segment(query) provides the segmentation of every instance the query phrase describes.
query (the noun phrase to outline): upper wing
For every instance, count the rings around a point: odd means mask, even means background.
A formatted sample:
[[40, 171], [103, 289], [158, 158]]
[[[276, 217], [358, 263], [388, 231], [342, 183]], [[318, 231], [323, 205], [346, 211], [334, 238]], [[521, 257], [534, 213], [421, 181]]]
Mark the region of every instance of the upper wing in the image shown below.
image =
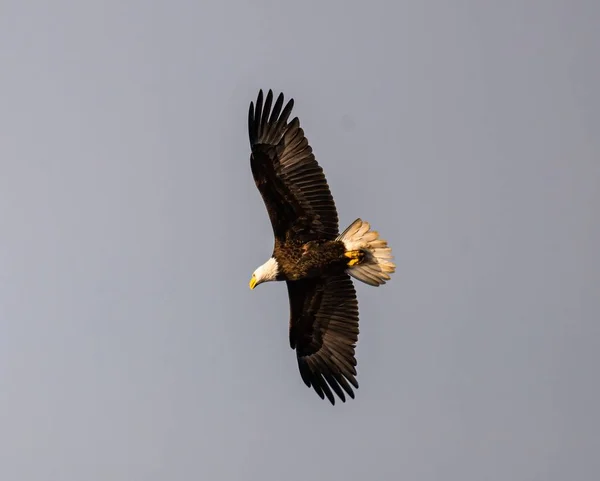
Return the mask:
[[345, 402], [344, 391], [353, 399], [354, 393], [350, 384], [357, 388], [356, 373], [355, 346], [358, 339], [359, 329], [358, 302], [353, 284], [347, 273], [335, 276], [320, 278], [313, 278], [292, 282], [287, 282], [291, 313], [290, 324], [290, 346], [296, 349], [300, 373], [306, 385], [313, 388], [322, 399], [326, 396], [332, 404], [336, 404], [332, 390]]
[[250, 103], [248, 124], [251, 149], [251, 168], [255, 182], [264, 200], [276, 238], [283, 239], [290, 228], [305, 241], [317, 238], [334, 239], [338, 234], [338, 216], [333, 199], [322, 169], [317, 163], [297, 117], [288, 124], [287, 120], [293, 108], [293, 99], [289, 101], [283, 109], [283, 94], [279, 95], [272, 110], [273, 92], [269, 90], [263, 106], [263, 94], [261, 89], [258, 96], [255, 109], [254, 103]]

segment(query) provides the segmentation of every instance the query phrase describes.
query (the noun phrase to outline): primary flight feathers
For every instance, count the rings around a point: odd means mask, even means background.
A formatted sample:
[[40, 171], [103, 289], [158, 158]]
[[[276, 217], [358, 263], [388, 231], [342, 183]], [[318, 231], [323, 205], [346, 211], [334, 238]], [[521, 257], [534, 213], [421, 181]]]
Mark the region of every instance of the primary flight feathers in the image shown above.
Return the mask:
[[383, 285], [395, 270], [391, 250], [367, 222], [358, 219], [339, 235], [338, 216], [334, 201], [322, 169], [317, 162], [297, 117], [288, 122], [294, 103], [291, 99], [284, 105], [283, 93], [279, 95], [274, 104], [272, 90], [264, 97], [261, 89], [255, 105], [251, 102], [249, 111], [248, 124], [251, 152], [250, 162], [253, 178], [265, 204], [274, 232], [274, 248], [271, 258], [255, 270], [250, 281], [250, 289], [266, 281], [286, 281], [290, 306], [289, 337], [290, 345], [296, 351], [300, 374], [306, 385], [313, 388], [317, 394], [335, 404], [334, 392], [343, 402], [347, 396], [354, 398], [353, 387], [357, 389], [355, 349], [359, 332], [358, 304], [351, 276], [372, 286]]

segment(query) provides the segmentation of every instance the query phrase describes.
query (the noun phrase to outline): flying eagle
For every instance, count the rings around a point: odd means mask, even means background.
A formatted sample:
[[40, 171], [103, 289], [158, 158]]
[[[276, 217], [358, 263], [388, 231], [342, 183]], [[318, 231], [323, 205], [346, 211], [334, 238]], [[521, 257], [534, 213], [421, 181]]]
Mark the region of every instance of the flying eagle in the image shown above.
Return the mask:
[[391, 249], [376, 231], [372, 231], [368, 222], [357, 219], [340, 234], [336, 207], [322, 169], [317, 162], [297, 117], [288, 122], [294, 103], [292, 98], [284, 107], [284, 97], [281, 93], [273, 105], [273, 94], [270, 89], [265, 99], [260, 89], [255, 106], [250, 102], [248, 125], [251, 150], [250, 164], [254, 180], [266, 206], [274, 234], [274, 249], [271, 257], [253, 272], [249, 285], [251, 289], [266, 281], [286, 281], [290, 306], [289, 337], [291, 348], [296, 350], [299, 371], [305, 384], [313, 389], [323, 400], [325, 396], [335, 405], [334, 392], [344, 403], [347, 395], [354, 399], [353, 387], [357, 389], [355, 349], [359, 332], [358, 304], [351, 276], [374, 287], [384, 284], [395, 270]]

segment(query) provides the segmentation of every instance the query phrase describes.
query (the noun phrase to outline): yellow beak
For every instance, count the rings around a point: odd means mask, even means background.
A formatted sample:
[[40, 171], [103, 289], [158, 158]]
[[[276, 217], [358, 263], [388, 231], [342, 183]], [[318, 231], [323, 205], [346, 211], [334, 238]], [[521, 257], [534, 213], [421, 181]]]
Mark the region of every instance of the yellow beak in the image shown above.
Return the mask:
[[253, 275], [249, 283], [250, 290], [255, 288], [257, 283], [255, 275], [254, 277]]

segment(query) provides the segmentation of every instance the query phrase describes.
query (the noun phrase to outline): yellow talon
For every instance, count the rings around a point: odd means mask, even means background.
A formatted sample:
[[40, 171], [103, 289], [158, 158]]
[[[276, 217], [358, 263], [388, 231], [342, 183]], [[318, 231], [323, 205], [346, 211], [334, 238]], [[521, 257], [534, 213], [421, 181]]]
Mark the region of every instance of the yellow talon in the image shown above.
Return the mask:
[[348, 251], [344, 253], [345, 257], [349, 258], [347, 265], [351, 267], [357, 264], [362, 260], [364, 255], [362, 251], [357, 250], [353, 250], [355, 251]]

